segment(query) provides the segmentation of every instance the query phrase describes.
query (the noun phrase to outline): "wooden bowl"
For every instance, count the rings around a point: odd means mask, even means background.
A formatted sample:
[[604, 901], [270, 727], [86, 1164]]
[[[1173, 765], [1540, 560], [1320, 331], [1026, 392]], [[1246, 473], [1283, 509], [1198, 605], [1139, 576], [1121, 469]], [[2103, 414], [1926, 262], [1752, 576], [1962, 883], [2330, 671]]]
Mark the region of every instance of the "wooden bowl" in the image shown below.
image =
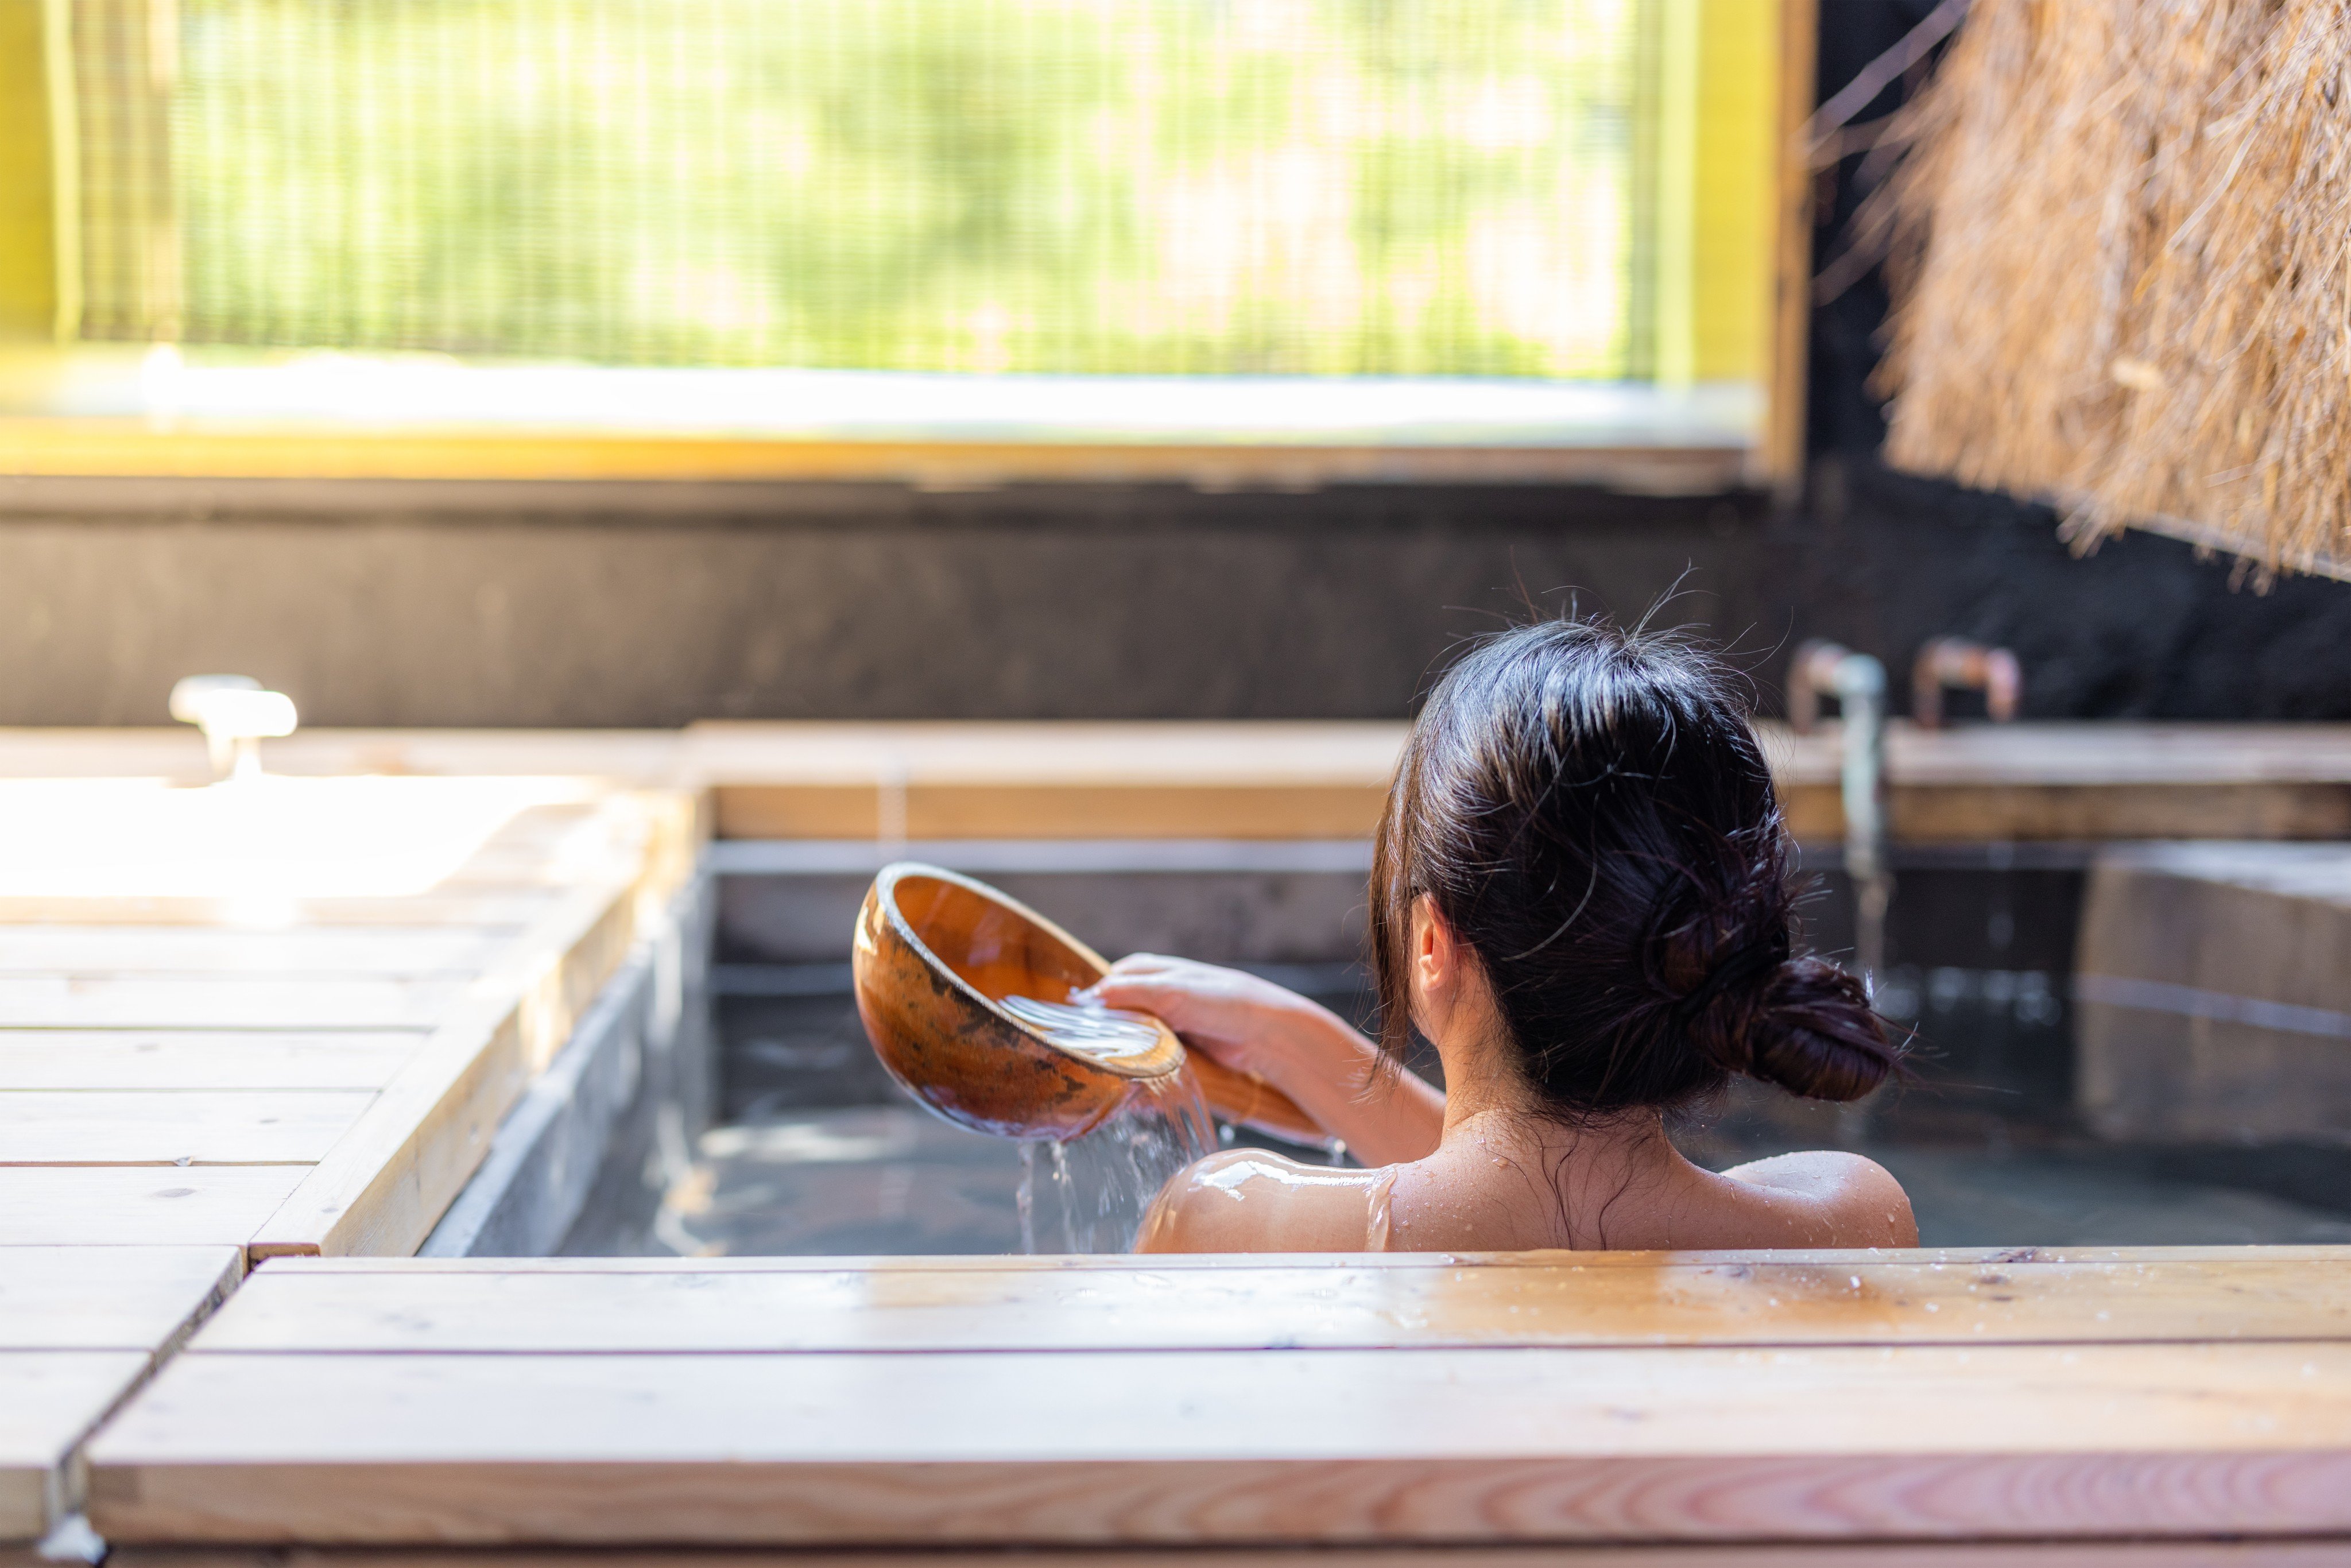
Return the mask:
[[1045, 917], [981, 882], [934, 866], [904, 861], [883, 868], [870, 889], [857, 920], [852, 954], [854, 990], [862, 1020], [882, 1063], [908, 1092], [948, 1119], [978, 1131], [1021, 1138], [1071, 1139], [1100, 1124], [1126, 1102], [1139, 1083], [1170, 1078], [1190, 1066], [1212, 1108], [1228, 1121], [1245, 1121], [1284, 1138], [1322, 1144], [1326, 1134], [1289, 1100], [1260, 1082], [1188, 1053], [1170, 1030], [1152, 1019], [1159, 1039], [1147, 1048], [1110, 1059], [1063, 1047], [1004, 1009], [1008, 996], [1059, 1004], [1103, 976], [1109, 966], [1100, 956]]

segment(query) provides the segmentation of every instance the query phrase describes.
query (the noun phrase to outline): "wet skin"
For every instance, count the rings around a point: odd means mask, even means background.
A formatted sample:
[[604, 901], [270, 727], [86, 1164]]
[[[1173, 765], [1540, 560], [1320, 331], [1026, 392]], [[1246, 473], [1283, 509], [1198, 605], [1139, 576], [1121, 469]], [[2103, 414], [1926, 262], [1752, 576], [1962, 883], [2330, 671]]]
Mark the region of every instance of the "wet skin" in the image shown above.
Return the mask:
[[1887, 1172], [1865, 1157], [1828, 1150], [1783, 1155], [1714, 1174], [1695, 1166], [1674, 1147], [1654, 1109], [1574, 1126], [1540, 1113], [1510, 1058], [1496, 1008], [1474, 958], [1425, 904], [1416, 912], [1409, 979], [1415, 1020], [1439, 1051], [1450, 1093], [1381, 1061], [1373, 1044], [1325, 1009], [1247, 973], [1145, 954], [1122, 960], [1092, 990], [1106, 1005], [1155, 1013], [1192, 1046], [1281, 1089], [1374, 1169], [1340, 1170], [1305, 1165], [1259, 1150], [1228, 1150], [1196, 1163], [1171, 1181], [1146, 1215], [1139, 1251], [1402, 1251], [1915, 1246], [1917, 1234], [1906, 1195]]

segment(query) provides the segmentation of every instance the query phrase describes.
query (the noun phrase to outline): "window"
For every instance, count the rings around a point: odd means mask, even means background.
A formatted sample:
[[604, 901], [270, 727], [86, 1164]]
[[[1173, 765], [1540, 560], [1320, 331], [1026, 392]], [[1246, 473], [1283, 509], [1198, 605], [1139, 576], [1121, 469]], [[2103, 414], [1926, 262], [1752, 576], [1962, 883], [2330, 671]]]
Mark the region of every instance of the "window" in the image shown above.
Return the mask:
[[[1767, 366], [1780, 42], [1774, 0], [50, 0], [40, 89], [50, 132], [51, 321], [90, 370], [52, 401], [82, 414], [541, 424], [908, 440], [1275, 442], [1479, 446], [1750, 444]], [[102, 345], [162, 345], [166, 354], [109, 361]]]

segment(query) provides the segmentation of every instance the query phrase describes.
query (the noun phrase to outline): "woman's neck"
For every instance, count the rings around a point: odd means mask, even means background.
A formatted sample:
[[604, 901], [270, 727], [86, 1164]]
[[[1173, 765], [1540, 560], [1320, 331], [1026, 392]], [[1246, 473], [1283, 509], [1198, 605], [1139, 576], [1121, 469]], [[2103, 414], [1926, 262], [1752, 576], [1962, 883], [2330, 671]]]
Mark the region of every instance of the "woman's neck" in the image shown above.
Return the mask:
[[1550, 1247], [1586, 1249], [1627, 1245], [1625, 1223], [1635, 1216], [1674, 1211], [1687, 1200], [1690, 1181], [1705, 1179], [1672, 1145], [1655, 1110], [1578, 1122], [1502, 1104], [1458, 1113], [1448, 1099], [1445, 1131], [1438, 1150], [1415, 1168], [1422, 1175], [1405, 1192], [1403, 1239], [1420, 1248], [1468, 1246], [1505, 1250]]
[[1552, 1210], [1565, 1228], [1549, 1243], [1584, 1247], [1605, 1244], [1582, 1217], [1599, 1213], [1615, 1197], [1634, 1189], [1661, 1195], [1695, 1173], [1665, 1134], [1662, 1116], [1656, 1110], [1641, 1109], [1600, 1118], [1566, 1120], [1541, 1106], [1513, 1061], [1479, 1040], [1437, 1041], [1447, 1077], [1443, 1130], [1436, 1160], [1483, 1184], [1487, 1166], [1510, 1169], [1519, 1188], [1533, 1172], [1558, 1197]]

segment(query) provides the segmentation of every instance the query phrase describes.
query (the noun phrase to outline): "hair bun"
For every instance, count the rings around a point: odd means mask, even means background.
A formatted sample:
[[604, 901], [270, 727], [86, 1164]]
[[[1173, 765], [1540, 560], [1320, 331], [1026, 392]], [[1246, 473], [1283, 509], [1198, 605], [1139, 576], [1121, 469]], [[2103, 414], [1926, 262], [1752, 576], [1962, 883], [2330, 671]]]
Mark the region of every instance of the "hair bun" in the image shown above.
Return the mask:
[[1729, 1071], [1741, 1072], [1803, 1097], [1846, 1102], [1866, 1095], [1894, 1071], [1898, 1054], [1859, 978], [1819, 957], [1806, 956], [1781, 961], [1747, 986], [1718, 992], [1692, 1015], [1688, 1028], [1692, 1044]]

